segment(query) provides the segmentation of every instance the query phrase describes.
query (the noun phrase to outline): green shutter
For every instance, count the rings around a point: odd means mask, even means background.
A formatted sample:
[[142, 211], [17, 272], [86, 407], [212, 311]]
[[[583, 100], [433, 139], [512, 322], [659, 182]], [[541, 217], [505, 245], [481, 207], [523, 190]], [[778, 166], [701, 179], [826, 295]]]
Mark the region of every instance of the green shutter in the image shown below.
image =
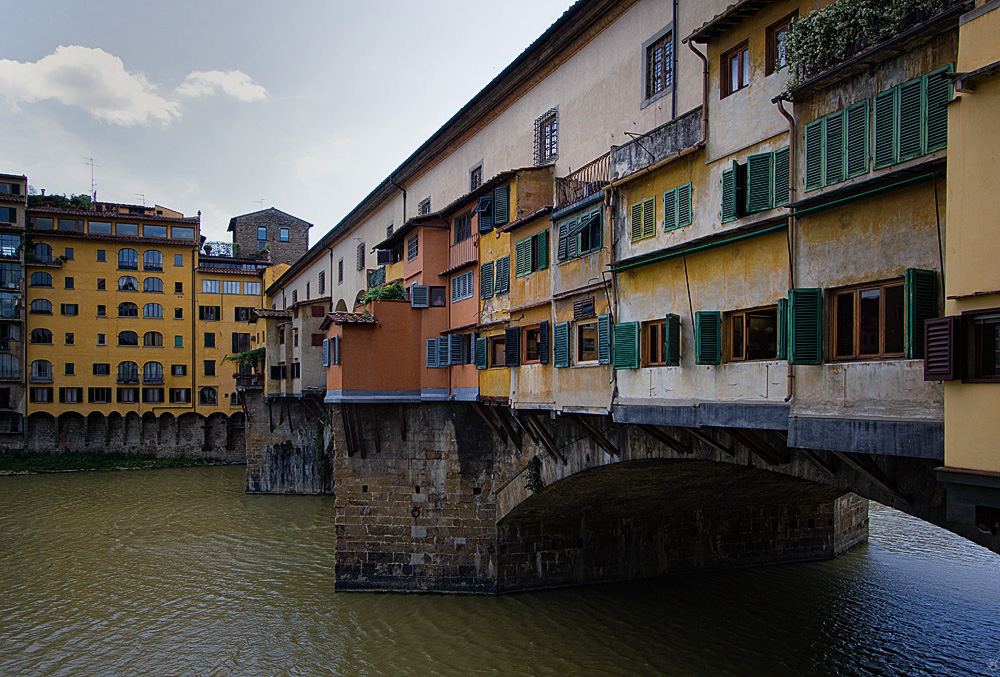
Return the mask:
[[509, 185], [504, 185], [494, 189], [493, 196], [493, 201], [494, 225], [499, 226], [508, 223], [509, 219]]
[[930, 73], [925, 76], [926, 97], [926, 126], [925, 135], [927, 153], [947, 147], [947, 134], [948, 110], [946, 105], [951, 99], [953, 94], [951, 81], [943, 77], [944, 73], [953, 71], [953, 67], [949, 65], [944, 68]]
[[549, 257], [549, 231], [546, 229], [536, 234], [533, 238], [533, 245], [535, 246], [536, 260], [536, 270], [543, 270], [548, 267]]
[[845, 123], [844, 110], [825, 117], [824, 144], [825, 163], [824, 168], [824, 186], [842, 182], [845, 178], [845, 132], [844, 127]]
[[869, 131], [869, 101], [867, 100], [848, 108], [845, 113], [846, 178], [851, 178], [868, 172], [869, 155], [868, 145]]
[[783, 360], [787, 360], [788, 332], [788, 301], [786, 298], [778, 299], [777, 310], [777, 335], [776, 339], [777, 351], [776, 359]]
[[818, 365], [822, 363], [822, 289], [814, 288], [790, 289], [788, 298], [789, 317], [788, 360], [790, 364], [809, 365]]
[[721, 363], [721, 326], [722, 322], [721, 313], [717, 311], [698, 311], [695, 315], [695, 363], [699, 365], [717, 365]]
[[504, 294], [509, 292], [510, 282], [510, 275], [509, 256], [497, 259], [495, 267], [495, 294], [498, 295]]
[[675, 188], [664, 193], [663, 197], [664, 231], [668, 231], [678, 227], [678, 215], [677, 192]]
[[637, 369], [639, 365], [639, 322], [634, 322], [614, 323], [613, 334], [614, 341], [613, 350], [614, 369]]
[[937, 317], [937, 276], [935, 271], [911, 268], [906, 270], [904, 274], [905, 296], [905, 329], [906, 333], [905, 350], [906, 359], [924, 359], [924, 328], [925, 320]]
[[897, 126], [896, 114], [898, 89], [894, 88], [874, 96], [874, 139], [873, 144], [874, 168], [878, 169], [895, 164], [898, 155]]
[[516, 277], [521, 277], [531, 273], [531, 237], [518, 241], [515, 246], [516, 266]]
[[774, 152], [773, 169], [773, 206], [776, 207], [787, 205], [789, 201], [790, 175], [790, 150], [787, 146]]
[[722, 171], [722, 199], [721, 220], [723, 223], [736, 220], [737, 216], [736, 211], [736, 192], [735, 169], [727, 169]]
[[655, 202], [654, 198], [649, 198], [643, 202], [642, 227], [643, 237], [650, 237], [655, 235]]
[[539, 336], [538, 340], [539, 362], [541, 364], [549, 364], [549, 345], [550, 341], [549, 330], [549, 321], [544, 321], [539, 324]]
[[748, 213], [763, 211], [771, 208], [772, 204], [773, 172], [773, 154], [769, 152], [749, 156], [747, 163], [748, 167], [747, 194], [746, 206]]
[[667, 366], [678, 366], [680, 363], [680, 345], [681, 337], [679, 316], [675, 314], [667, 314], [665, 319], [664, 342], [664, 353]]
[[899, 161], [916, 158], [923, 154], [924, 109], [923, 94], [923, 79], [919, 78], [902, 84], [899, 88], [898, 126], [899, 130]]
[[805, 188], [806, 192], [820, 188], [823, 184], [823, 167], [824, 133], [825, 119], [820, 119], [806, 125], [804, 132], [804, 166]]
[[513, 327], [505, 329], [505, 367], [515, 367], [520, 365], [520, 327]]
[[557, 260], [560, 261], [564, 261], [568, 259], [568, 234], [572, 226], [577, 221], [573, 220], [567, 220], [559, 224], [558, 229]]
[[563, 322], [557, 323], [553, 326], [554, 367], [569, 367], [570, 361], [570, 322]]
[[611, 317], [609, 313], [598, 316], [598, 360], [600, 364], [610, 364], [612, 360], [611, 329]]
[[488, 338], [476, 338], [475, 343], [475, 364], [477, 369], [486, 369], [488, 365], [487, 364]]
[[690, 226], [693, 221], [692, 194], [692, 185], [690, 182], [681, 186], [676, 189], [677, 195], [678, 227]]
[[631, 230], [631, 239], [634, 241], [642, 239], [642, 202], [638, 202], [630, 206]]
[[481, 279], [481, 298], [483, 299], [492, 298], [494, 294], [494, 264], [493, 261], [482, 264], [480, 273]]

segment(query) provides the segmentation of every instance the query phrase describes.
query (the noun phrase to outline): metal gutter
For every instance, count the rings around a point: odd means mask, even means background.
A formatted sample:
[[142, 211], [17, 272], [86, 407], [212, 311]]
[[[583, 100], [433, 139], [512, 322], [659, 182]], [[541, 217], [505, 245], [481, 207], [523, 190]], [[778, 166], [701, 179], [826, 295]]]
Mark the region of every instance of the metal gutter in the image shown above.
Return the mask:
[[944, 172], [938, 172], [907, 179], [826, 203], [793, 212], [796, 218], [828, 209], [874, 195], [945, 176]]
[[654, 263], [684, 256], [697, 252], [715, 248], [735, 242], [752, 238], [769, 233], [785, 229], [787, 225], [786, 221], [777, 225], [717, 241], [686, 249], [666, 253], [643, 260], [625, 264], [613, 268], [613, 272], [616, 273]]

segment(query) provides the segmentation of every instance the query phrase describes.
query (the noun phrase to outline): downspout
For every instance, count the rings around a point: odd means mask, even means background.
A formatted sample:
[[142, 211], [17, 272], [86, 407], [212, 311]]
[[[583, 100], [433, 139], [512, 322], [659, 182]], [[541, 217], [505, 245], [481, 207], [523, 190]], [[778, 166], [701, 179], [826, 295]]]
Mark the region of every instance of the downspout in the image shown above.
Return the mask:
[[676, 118], [677, 102], [677, 77], [679, 60], [678, 57], [678, 42], [677, 37], [679, 33], [678, 29], [679, 23], [677, 18], [678, 10], [678, 0], [673, 0], [672, 13], [672, 22], [673, 26], [672, 33], [673, 50], [672, 48], [673, 61], [672, 68], [673, 78], [671, 96], [671, 119]]
[[[789, 194], [788, 198], [790, 206], [795, 204], [796, 182], [796, 138], [794, 117], [785, 109], [784, 104], [785, 99], [784, 95], [780, 95], [771, 101], [777, 105], [779, 112], [788, 120], [789, 130]], [[793, 290], [795, 286], [794, 269], [795, 236], [795, 226], [797, 221], [795, 208], [791, 207], [789, 213], [787, 231], [789, 290]], [[787, 369], [787, 382], [785, 402], [790, 402], [794, 394], [794, 365], [789, 362]]]
[[406, 206], [407, 194], [406, 189], [394, 182], [391, 173], [388, 178], [389, 183], [396, 188], [402, 193], [403, 202], [402, 207], [402, 213], [401, 226], [406, 223]]
[[325, 245], [325, 249], [329, 251], [330, 255], [329, 280], [329, 286], [330, 290], [329, 295], [329, 304], [330, 312], [333, 312], [335, 308], [333, 298], [334, 294], [333, 289], [334, 286], [333, 267], [334, 250], [329, 245]]

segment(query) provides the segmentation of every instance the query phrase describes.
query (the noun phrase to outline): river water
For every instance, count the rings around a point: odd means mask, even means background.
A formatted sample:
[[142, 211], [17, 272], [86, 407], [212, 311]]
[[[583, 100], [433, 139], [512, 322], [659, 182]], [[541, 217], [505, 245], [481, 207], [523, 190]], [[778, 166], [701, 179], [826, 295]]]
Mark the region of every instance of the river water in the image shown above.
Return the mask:
[[125, 472], [0, 477], [0, 675], [431, 675], [980, 675], [1000, 677], [1000, 557], [939, 529], [873, 503], [870, 542], [835, 560], [497, 597], [333, 593], [334, 506], [330, 497], [246, 496], [242, 466]]

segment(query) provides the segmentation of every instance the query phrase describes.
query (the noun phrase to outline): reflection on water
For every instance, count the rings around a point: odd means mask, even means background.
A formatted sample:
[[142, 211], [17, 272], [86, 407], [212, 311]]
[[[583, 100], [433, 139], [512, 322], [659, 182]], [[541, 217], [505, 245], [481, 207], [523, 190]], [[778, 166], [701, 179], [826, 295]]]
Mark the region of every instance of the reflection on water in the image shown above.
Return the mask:
[[242, 467], [129, 472], [2, 477], [0, 485], [0, 675], [311, 675], [315, 674], [750, 675], [1000, 675], [1000, 557], [927, 524], [873, 504], [870, 543], [836, 560], [498, 597], [333, 593], [334, 506], [331, 497], [244, 496]]

